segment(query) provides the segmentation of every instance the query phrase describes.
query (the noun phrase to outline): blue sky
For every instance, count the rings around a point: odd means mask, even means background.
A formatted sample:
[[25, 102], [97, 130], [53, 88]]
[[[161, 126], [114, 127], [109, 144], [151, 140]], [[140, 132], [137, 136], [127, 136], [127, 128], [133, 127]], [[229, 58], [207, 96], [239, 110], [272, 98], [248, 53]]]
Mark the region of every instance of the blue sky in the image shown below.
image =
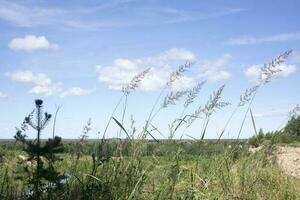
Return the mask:
[[[12, 138], [15, 133], [15, 128], [32, 109], [34, 99], [41, 98], [45, 100], [45, 109], [53, 114], [57, 105], [62, 105], [57, 124], [57, 133], [64, 138], [77, 138], [81, 133], [82, 128], [88, 119], [92, 118], [92, 130], [89, 137], [97, 137], [97, 132], [102, 132], [112, 110], [122, 94], [120, 90], [133, 76], [149, 67], [151, 68], [149, 75], [142, 82], [140, 88], [128, 97], [128, 107], [124, 126], [129, 128], [131, 114], [139, 131], [146, 119], [157, 96], [167, 80], [169, 75], [179, 65], [191, 60], [195, 63], [189, 72], [173, 86], [170, 90], [181, 90], [193, 87], [196, 83], [206, 80], [206, 84], [189, 112], [204, 104], [211, 93], [222, 85], [226, 84], [223, 99], [233, 104], [214, 115], [208, 129], [207, 138], [215, 138], [239, 100], [240, 94], [255, 83], [259, 75], [259, 67], [290, 48], [294, 50], [285, 64], [280, 67], [281, 72], [268, 84], [259, 91], [252, 108], [258, 126], [266, 130], [275, 130], [284, 123], [290, 110], [299, 103], [300, 91], [299, 67], [300, 59], [300, 18], [298, 10], [300, 2], [296, 0], [278, 1], [237, 1], [233, 0], [205, 1], [158, 1], [150, 0], [140, 1], [136, 0], [96, 1], [0, 1], [0, 107], [2, 115], [0, 117], [0, 138]], [[168, 125], [174, 117], [179, 116], [182, 110], [182, 102], [161, 112], [153, 122], [167, 135]], [[245, 110], [241, 109], [234, 117], [224, 137], [235, 138]], [[185, 133], [199, 138], [203, 121], [199, 119]], [[249, 117], [241, 136], [248, 137], [254, 133]], [[108, 135], [112, 137], [117, 137], [116, 124], [111, 124]], [[43, 137], [51, 136], [51, 124], [44, 132]], [[120, 120], [121, 108], [114, 116]], [[33, 137], [34, 133], [29, 130], [28, 135]]]

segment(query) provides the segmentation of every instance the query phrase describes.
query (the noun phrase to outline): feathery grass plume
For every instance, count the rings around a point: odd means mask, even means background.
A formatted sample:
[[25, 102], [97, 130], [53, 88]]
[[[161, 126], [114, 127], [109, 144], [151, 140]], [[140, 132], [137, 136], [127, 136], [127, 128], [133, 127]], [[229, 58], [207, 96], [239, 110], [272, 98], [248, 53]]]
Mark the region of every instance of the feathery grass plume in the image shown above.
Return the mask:
[[138, 74], [134, 76], [128, 85], [127, 85], [122, 88], [122, 92], [127, 95], [131, 93], [130, 92], [136, 89], [137, 87], [138, 89], [139, 84], [150, 70], [150, 68], [147, 68], [147, 69]]
[[[258, 91], [261, 86], [266, 84], [270, 82], [273, 77], [279, 72], [281, 71], [280, 69], [276, 69], [280, 64], [284, 63], [293, 50], [288, 50], [280, 55], [276, 58], [272, 60], [269, 64], [265, 64], [261, 69], [261, 72], [259, 82], [256, 86], [254, 86], [252, 90], [253, 90], [249, 96], [245, 98], [247, 100], [245, 101], [241, 101], [245, 99], [244, 98], [240, 98], [240, 102], [227, 121], [223, 130], [219, 137], [218, 142], [221, 138], [227, 126], [238, 109], [239, 106], [243, 106], [247, 103], [249, 102], [249, 104], [244, 116], [240, 127], [238, 133], [237, 139], [239, 139], [241, 133], [248, 113], [250, 112], [251, 106]], [[231, 152], [228, 154], [232, 154], [236, 149], [237, 148], [233, 148]], [[251, 87], [248, 91], [251, 90]], [[247, 89], [246, 92], [247, 93]]]
[[175, 102], [180, 100], [180, 98], [181, 98], [189, 92], [188, 90], [182, 90], [184, 91], [179, 91], [173, 92], [175, 91], [170, 92], [164, 99], [163, 104], [162, 102], [161, 108], [165, 108], [170, 105], [175, 105]]
[[284, 63], [288, 57], [292, 52], [294, 50], [288, 50], [280, 55], [269, 63], [264, 65], [261, 69], [260, 83], [265, 84], [269, 82], [270, 82], [272, 77], [279, 72], [281, 72], [281, 70], [276, 68], [281, 64]]
[[187, 127], [191, 126], [194, 122], [196, 119], [201, 118], [202, 114], [204, 114], [204, 108], [201, 107], [203, 106], [199, 106], [189, 117], [187, 120]]
[[300, 106], [298, 103], [289, 113], [289, 117], [292, 118], [290, 117], [295, 117], [299, 115], [300, 113]]
[[206, 104], [204, 108], [204, 112], [207, 116], [211, 116], [213, 112], [214, 112], [218, 109], [220, 109], [229, 105], [231, 104], [228, 102], [224, 102], [220, 101], [221, 99], [221, 95], [223, 92], [225, 85], [222, 85], [217, 91], [213, 92], [212, 96], [211, 94], [209, 100]]
[[261, 75], [259, 80], [259, 84], [255, 88], [253, 91], [251, 96], [249, 96], [248, 100], [249, 104], [245, 114], [240, 128], [238, 134], [238, 139], [242, 131], [247, 115], [249, 112], [253, 101], [258, 91], [261, 86], [266, 84], [269, 83], [276, 74], [282, 70], [276, 68], [285, 62], [288, 57], [292, 52], [292, 50], [288, 50], [280, 55], [274, 59], [269, 63], [264, 65], [261, 69]]
[[200, 91], [205, 83], [206, 83], [206, 81], [202, 81], [202, 82], [197, 84], [195, 87], [188, 91], [187, 99], [186, 100], [184, 104], [185, 109], [186, 108], [191, 104], [195, 101], [194, 100], [197, 96]]
[[[125, 116], [127, 101], [127, 97], [130, 93], [131, 92], [136, 89], [139, 85], [139, 84], [146, 75], [150, 70], [150, 67], [139, 74], [133, 77], [129, 84], [128, 85], [123, 87], [122, 90], [123, 94], [120, 98], [118, 102], [112, 112], [107, 123], [103, 132], [103, 135], [105, 135], [107, 131], [111, 121], [113, 118], [114, 114], [119, 106], [122, 102], [125, 97], [125, 102], [123, 112], [123, 116]], [[123, 122], [123, 118], [122, 116], [122, 120]]]
[[251, 101], [251, 100], [255, 95], [258, 89], [263, 85], [269, 83], [274, 76], [278, 73], [282, 71], [283, 70], [278, 69], [277, 67], [283, 63], [285, 62], [285, 61], [292, 52], [292, 50], [288, 50], [280, 55], [274, 59], [269, 63], [264, 65], [260, 70], [260, 75], [258, 84], [246, 90], [244, 94], [240, 96], [240, 101], [238, 105], [239, 106], [243, 106], [247, 103]]
[[209, 123], [211, 115], [218, 109], [220, 109], [229, 105], [231, 104], [228, 102], [224, 102], [220, 101], [221, 99], [221, 95], [224, 89], [225, 85], [223, 85], [215, 92], [210, 96], [209, 100], [206, 104], [204, 108], [205, 119], [203, 124], [201, 136], [201, 140], [203, 140]]
[[249, 102], [252, 98], [252, 97], [255, 93], [259, 87], [259, 85], [256, 85], [248, 89], [246, 89], [246, 90], [240, 97], [240, 101], [238, 105], [238, 107], [241, 106], [243, 106]]
[[91, 130], [92, 128], [91, 127], [92, 121], [91, 123], [91, 118], [89, 118], [86, 125], [84, 125], [82, 132], [82, 134], [80, 135], [78, 143], [75, 146], [75, 151], [77, 156], [77, 160], [84, 154], [86, 143], [88, 141], [86, 141], [89, 136], [88, 135], [88, 134]]
[[192, 123], [198, 118], [200, 118], [203, 113], [207, 119], [209, 117], [218, 109], [220, 109], [229, 105], [231, 104], [228, 102], [224, 102], [220, 101], [221, 99], [221, 95], [224, 89], [225, 85], [222, 85], [218, 90], [213, 92], [214, 93], [210, 95], [209, 99], [205, 105], [204, 107], [200, 106], [191, 114], [187, 121], [187, 127], [191, 126]]
[[184, 64], [179, 66], [177, 70], [172, 72], [169, 78], [169, 80], [166, 84], [167, 86], [171, 86], [176, 80], [183, 76], [184, 72], [186, 72], [190, 67], [191, 69], [191, 67], [193, 63], [191, 62], [187, 62]]
[[281, 70], [276, 68], [281, 64], [285, 62], [285, 61], [292, 52], [292, 50], [288, 50], [280, 55], [274, 59], [269, 63], [264, 65], [260, 70], [260, 77], [257, 84], [254, 86], [248, 89], [240, 96], [240, 100], [238, 104], [225, 124], [225, 125], [222, 131], [219, 135], [219, 139], [217, 140], [220, 140], [234, 115], [237, 111], [239, 107], [246, 106], [244, 105], [249, 104], [245, 114], [239, 131], [238, 137], [238, 139], [241, 132], [248, 113], [249, 113], [250, 108], [255, 97], [257, 93], [261, 86], [266, 84], [269, 83], [274, 76], [275, 75], [281, 71]]
[[[167, 89], [172, 86], [173, 83], [178, 79], [184, 75], [184, 71], [185, 72], [191, 67], [193, 63], [189, 62], [187, 62], [183, 65], [180, 65], [177, 70], [172, 72], [166, 84], [156, 99], [153, 105], [147, 120], [146, 121], [142, 133], [144, 139], [147, 135], [148, 134], [144, 134], [148, 132], [147, 130], [152, 121], [157, 115], [161, 110], [163, 107], [161, 106], [157, 109], [155, 113], [154, 112], [162, 96]], [[166, 98], [165, 99], [166, 101]]]
[[91, 126], [91, 118], [89, 118], [86, 125], [83, 127], [82, 134], [80, 137], [80, 141], [81, 139], [82, 141], [87, 139], [88, 137], [88, 135], [87, 135], [91, 130], [92, 129]]
[[169, 126], [169, 130], [170, 134], [169, 135], [169, 139], [171, 139], [174, 137], [175, 133], [181, 126], [182, 125], [187, 122], [186, 120], [189, 116], [190, 115], [186, 115], [184, 116], [186, 110], [190, 104], [192, 104], [200, 91], [202, 87], [206, 81], [201, 81], [203, 82], [199, 83], [194, 87], [193, 88], [186, 91], [187, 92], [187, 96], [183, 106], [183, 109], [181, 114], [180, 117], [174, 120], [173, 121], [172, 123], [167, 126]]
[[300, 105], [298, 104], [294, 107], [292, 107], [294, 108], [290, 110], [287, 115], [276, 129], [276, 130], [283, 131], [284, 127], [285, 129], [285, 124], [286, 124], [288, 120], [294, 117], [296, 117], [300, 115]]

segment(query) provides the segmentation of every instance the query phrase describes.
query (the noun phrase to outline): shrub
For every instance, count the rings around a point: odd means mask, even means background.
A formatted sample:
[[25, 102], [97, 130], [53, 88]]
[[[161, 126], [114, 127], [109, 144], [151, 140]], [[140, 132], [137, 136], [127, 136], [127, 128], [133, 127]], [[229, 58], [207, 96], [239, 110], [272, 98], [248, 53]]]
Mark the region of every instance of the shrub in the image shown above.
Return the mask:
[[300, 116], [293, 116], [288, 122], [284, 129], [284, 132], [289, 134], [294, 135], [298, 137], [300, 137]]
[[[51, 118], [51, 114], [46, 113], [48, 112], [43, 113], [42, 109], [43, 105], [43, 101], [39, 99], [35, 101], [36, 109], [32, 112], [25, 118], [23, 123], [21, 129], [17, 129], [17, 132], [15, 136], [15, 139], [23, 144], [23, 149], [28, 155], [27, 161], [31, 162], [36, 166], [34, 170], [29, 169], [28, 166], [25, 166], [25, 170], [28, 174], [28, 184], [33, 187], [29, 187], [29, 191], [26, 191], [25, 198], [32, 199], [41, 199], [44, 192], [48, 192], [48, 198], [52, 193], [60, 189], [61, 189], [61, 180], [66, 177], [60, 175], [54, 168], [54, 162], [59, 159], [54, 155], [63, 151], [63, 146], [60, 137], [56, 137], [49, 139], [42, 145], [40, 137], [41, 136], [41, 132], [45, 127]], [[27, 140], [26, 137], [27, 137], [23, 132], [27, 130], [29, 124], [37, 133], [37, 138], [34, 140]], [[36, 123], [33, 122], [33, 114], [36, 114]]]

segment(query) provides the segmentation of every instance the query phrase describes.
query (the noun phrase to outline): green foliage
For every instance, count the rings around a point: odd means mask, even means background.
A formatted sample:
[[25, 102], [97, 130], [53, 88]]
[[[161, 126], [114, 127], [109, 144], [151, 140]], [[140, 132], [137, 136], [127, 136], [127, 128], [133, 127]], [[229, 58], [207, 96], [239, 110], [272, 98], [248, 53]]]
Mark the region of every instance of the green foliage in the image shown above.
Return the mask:
[[[26, 198], [31, 199], [42, 199], [45, 194], [46, 193], [51, 196], [50, 194], [61, 189], [61, 180], [65, 178], [60, 173], [55, 170], [54, 165], [55, 161], [59, 160], [56, 154], [63, 152], [63, 147], [62, 142], [60, 137], [56, 137], [49, 139], [42, 145], [40, 137], [41, 132], [49, 121], [52, 115], [42, 112], [42, 108], [43, 100], [36, 100], [36, 109], [25, 118], [23, 123], [20, 129], [17, 129], [17, 132], [15, 136], [16, 141], [21, 143], [23, 146], [23, 150], [28, 156], [25, 160], [35, 166], [35, 168], [31, 169], [25, 164], [24, 171], [29, 175], [27, 176], [29, 187], [27, 193], [28, 194], [24, 194]], [[34, 140], [28, 140], [23, 132], [27, 131], [28, 125], [37, 131], [37, 138]], [[36, 125], [32, 120], [34, 112], [36, 115]]]
[[300, 116], [292, 116], [292, 117], [288, 122], [284, 129], [284, 131], [285, 133], [299, 137], [300, 137]]
[[258, 135], [255, 135], [248, 140], [249, 145], [251, 145], [255, 147], [259, 146], [267, 141], [272, 144], [276, 144], [281, 143], [288, 144], [300, 142], [300, 116], [296, 117], [297, 116], [293, 116], [288, 122], [283, 130], [284, 131], [279, 131], [269, 132], [265, 134], [260, 130]]
[[260, 129], [258, 134], [253, 136], [254, 137], [249, 138], [248, 143], [248, 144], [253, 146], [256, 147], [260, 146], [262, 144], [265, 137], [265, 136], [262, 129]]
[[[93, 173], [93, 158], [88, 155], [83, 155], [78, 159], [67, 152], [62, 154], [63, 159], [55, 161], [52, 166], [55, 172], [45, 166], [45, 170], [41, 170], [43, 183], [56, 182], [50, 178], [66, 173], [70, 175], [67, 183], [62, 183], [60, 192], [54, 189], [48, 188], [40, 199], [82, 199], [86, 200], [93, 199], [148, 199], [254, 199], [295, 199], [299, 198], [295, 187], [296, 181], [283, 175], [270, 158], [273, 152], [267, 149], [252, 155], [248, 153], [248, 147], [245, 142], [223, 141], [219, 143], [212, 141], [205, 141], [201, 143], [189, 141], [182, 142], [178, 141], [173, 142], [167, 141], [158, 143], [149, 141], [131, 141], [127, 156], [119, 157], [112, 156], [102, 160]], [[12, 171], [18, 164], [13, 165], [13, 159], [6, 160], [4, 166], [10, 163], [10, 168], [0, 167], [0, 181], [4, 182], [3, 189], [7, 195], [0, 199], [18, 199], [27, 190], [21, 186], [26, 184], [26, 173], [19, 179], [15, 179], [18, 174]], [[101, 144], [112, 153], [117, 150], [116, 145], [122, 145], [121, 141], [106, 141]], [[168, 151], [160, 156], [142, 154], [150, 145], [156, 144], [155, 149], [161, 152]], [[88, 146], [93, 146], [93, 142], [87, 142]], [[47, 154], [41, 153], [45, 159]], [[14, 190], [14, 195], [8, 192]], [[42, 146], [47, 146], [45, 141]], [[219, 147], [219, 151], [214, 150]]]

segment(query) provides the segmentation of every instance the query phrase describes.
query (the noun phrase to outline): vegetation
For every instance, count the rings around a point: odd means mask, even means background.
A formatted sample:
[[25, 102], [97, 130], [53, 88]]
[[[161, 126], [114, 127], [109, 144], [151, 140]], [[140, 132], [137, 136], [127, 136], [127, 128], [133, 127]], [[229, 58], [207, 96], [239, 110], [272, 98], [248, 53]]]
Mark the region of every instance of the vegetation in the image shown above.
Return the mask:
[[[40, 139], [41, 132], [51, 118], [50, 114], [42, 112], [42, 100], [36, 100], [36, 110], [26, 117], [21, 127], [16, 130], [15, 142], [2, 142], [0, 156], [0, 199], [79, 199], [87, 200], [98, 199], [110, 200], [115, 199], [151, 199], [155, 200], [178, 199], [300, 199], [300, 181], [285, 175], [277, 166], [274, 154], [275, 142], [278, 135], [286, 135], [290, 138], [299, 137], [299, 117], [292, 117], [284, 130], [274, 134], [264, 134], [261, 129], [250, 141], [239, 139], [247, 116], [251, 113], [255, 134], [256, 128], [251, 109], [252, 102], [260, 88], [269, 83], [278, 71], [276, 67], [284, 62], [292, 51], [287, 51], [261, 69], [261, 78], [256, 85], [246, 90], [241, 96], [231, 116], [216, 140], [205, 140], [208, 126], [215, 112], [231, 104], [222, 99], [224, 84], [212, 93], [204, 105], [199, 105], [189, 113], [189, 111], [205, 82], [200, 83], [190, 90], [168, 92], [171, 85], [186, 72], [192, 66], [191, 62], [184, 64], [171, 74], [169, 79], [153, 105], [143, 127], [139, 131], [135, 126], [135, 122], [132, 117], [130, 128], [126, 128], [124, 122], [129, 97], [149, 71], [148, 69], [135, 76], [129, 84], [123, 88], [123, 92], [107, 123], [101, 139], [95, 140], [87, 140], [88, 134], [91, 129], [91, 119], [83, 129], [82, 135], [78, 141], [63, 141], [55, 135], [53, 127], [53, 138], [44, 141]], [[154, 137], [155, 133], [162, 133], [154, 122], [155, 117], [164, 109], [180, 102], [184, 101], [181, 115], [177, 117], [170, 123], [168, 135], [165, 140], [159, 140]], [[246, 107], [246, 111], [238, 132], [238, 138], [234, 140], [223, 140], [222, 137], [231, 121], [233, 116], [241, 107]], [[184, 132], [199, 119], [203, 119], [199, 139], [193, 138]], [[113, 121], [119, 129], [119, 135], [126, 135], [126, 139], [107, 139], [107, 130]], [[266, 143], [261, 151], [254, 153], [249, 152], [249, 144], [259, 145], [264, 143], [265, 138], [270, 138], [271, 143]], [[37, 131], [37, 137], [33, 140], [27, 139], [25, 134], [29, 126]], [[179, 132], [193, 139], [187, 140], [175, 140], [174, 135]], [[123, 102], [122, 117], [115, 116], [116, 111]], [[33, 124], [32, 117], [36, 112], [37, 124]]]
[[[22, 198], [33, 199], [41, 199], [44, 192], [48, 193], [48, 197], [51, 198], [52, 194], [61, 188], [61, 181], [64, 177], [57, 172], [54, 167], [55, 162], [59, 159], [54, 155], [63, 151], [63, 147], [61, 142], [61, 138], [56, 136], [53, 138], [46, 141], [44, 145], [41, 145], [41, 141], [40, 137], [42, 131], [48, 123], [51, 117], [51, 115], [46, 112], [44, 114], [42, 110], [43, 101], [39, 99], [35, 101], [36, 109], [25, 118], [21, 129], [18, 129], [15, 138], [17, 142], [21, 142], [23, 146], [23, 150], [27, 155], [26, 161], [31, 163], [31, 168], [27, 165], [24, 166], [24, 172], [28, 174], [25, 177], [28, 183], [28, 189], [26, 193], [22, 194]], [[37, 131], [37, 138], [34, 140], [27, 140], [25, 134], [22, 134], [22, 131], [25, 131], [28, 127], [27, 124]], [[33, 114], [36, 114], [36, 125], [33, 121]]]
[[292, 116], [289, 120], [283, 130], [272, 132], [268, 132], [265, 135], [261, 129], [258, 134], [249, 139], [249, 144], [254, 146], [257, 147], [263, 144], [278, 144], [282, 143], [287, 144], [291, 144], [295, 145], [296, 144], [300, 144], [300, 116]]

